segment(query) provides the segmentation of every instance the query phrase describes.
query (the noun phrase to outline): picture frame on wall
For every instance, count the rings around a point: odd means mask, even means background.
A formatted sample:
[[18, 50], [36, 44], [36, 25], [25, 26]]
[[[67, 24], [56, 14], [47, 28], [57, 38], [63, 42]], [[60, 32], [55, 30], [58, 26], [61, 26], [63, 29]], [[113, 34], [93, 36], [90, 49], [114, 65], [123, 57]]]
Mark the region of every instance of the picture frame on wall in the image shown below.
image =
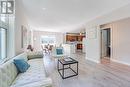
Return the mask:
[[96, 39], [97, 37], [97, 28], [94, 27], [94, 28], [89, 29], [87, 33], [87, 37], [90, 39]]
[[0, 10], [1, 14], [13, 14], [14, 12], [14, 1], [0, 1]]
[[24, 48], [27, 44], [27, 28], [26, 27], [22, 25], [21, 28], [21, 48]]

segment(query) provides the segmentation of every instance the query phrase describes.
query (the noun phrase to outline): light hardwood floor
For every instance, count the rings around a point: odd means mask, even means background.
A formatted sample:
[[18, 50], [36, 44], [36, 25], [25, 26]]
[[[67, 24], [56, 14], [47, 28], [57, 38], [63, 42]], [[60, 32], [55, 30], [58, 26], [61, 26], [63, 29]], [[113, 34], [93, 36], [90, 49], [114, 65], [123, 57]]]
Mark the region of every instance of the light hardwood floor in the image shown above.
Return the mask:
[[[46, 70], [48, 74], [52, 79], [53, 81], [53, 87], [130, 87], [130, 67], [128, 66], [113, 62], [109, 62], [105, 60], [102, 60], [102, 63], [98, 64], [94, 63], [95, 62], [87, 61], [85, 58], [85, 54], [79, 53], [71, 55], [73, 58], [79, 61], [79, 75], [71, 78], [65, 79], [63, 80], [59, 74], [56, 67], [57, 65], [57, 61], [53, 59], [50, 55], [46, 54], [44, 57], [44, 62]], [[68, 74], [72, 73], [69, 71], [67, 71]]]

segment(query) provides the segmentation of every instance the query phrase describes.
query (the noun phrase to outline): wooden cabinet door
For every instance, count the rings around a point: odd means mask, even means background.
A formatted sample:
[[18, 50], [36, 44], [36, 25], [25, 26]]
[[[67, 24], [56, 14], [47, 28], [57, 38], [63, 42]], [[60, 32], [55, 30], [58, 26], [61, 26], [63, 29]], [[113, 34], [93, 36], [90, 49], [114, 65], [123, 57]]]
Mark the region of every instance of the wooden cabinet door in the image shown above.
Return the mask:
[[82, 44], [77, 44], [77, 49], [81, 49], [82, 51]]

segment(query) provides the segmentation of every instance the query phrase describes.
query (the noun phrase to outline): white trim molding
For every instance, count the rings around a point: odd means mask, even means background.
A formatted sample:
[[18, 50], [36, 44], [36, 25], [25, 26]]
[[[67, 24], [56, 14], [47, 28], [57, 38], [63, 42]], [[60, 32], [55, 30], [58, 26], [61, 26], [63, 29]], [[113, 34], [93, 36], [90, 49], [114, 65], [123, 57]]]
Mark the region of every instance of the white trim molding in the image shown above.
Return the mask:
[[100, 63], [100, 61], [99, 60], [95, 60], [91, 58], [87, 58], [85, 59], [96, 63]]
[[118, 60], [114, 59], [111, 59], [111, 61], [115, 62], [126, 65], [130, 66], [130, 64], [123, 61]]

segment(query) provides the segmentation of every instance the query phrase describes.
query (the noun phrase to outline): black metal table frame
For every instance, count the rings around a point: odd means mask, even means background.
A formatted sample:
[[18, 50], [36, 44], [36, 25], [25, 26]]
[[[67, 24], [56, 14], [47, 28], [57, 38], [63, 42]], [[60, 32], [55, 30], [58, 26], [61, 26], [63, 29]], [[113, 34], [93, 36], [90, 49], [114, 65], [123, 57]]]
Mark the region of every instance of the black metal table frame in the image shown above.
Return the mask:
[[[63, 64], [58, 58], [58, 62], [57, 67], [59, 73], [63, 80], [64, 79], [69, 78], [75, 76], [79, 75], [78, 74], [78, 62], [69, 63]], [[66, 69], [69, 69], [75, 73], [75, 74], [69, 76], [65, 76], [64, 74], [64, 70]], [[72, 64], [76, 64], [77, 66], [77, 70], [75, 72], [71, 67]], [[59, 66], [59, 62], [62, 66], [62, 68], [60, 69]], [[69, 67], [65, 68], [65, 64], [66, 65], [69, 65]], [[63, 72], [61, 73], [60, 71], [61, 71]]]

